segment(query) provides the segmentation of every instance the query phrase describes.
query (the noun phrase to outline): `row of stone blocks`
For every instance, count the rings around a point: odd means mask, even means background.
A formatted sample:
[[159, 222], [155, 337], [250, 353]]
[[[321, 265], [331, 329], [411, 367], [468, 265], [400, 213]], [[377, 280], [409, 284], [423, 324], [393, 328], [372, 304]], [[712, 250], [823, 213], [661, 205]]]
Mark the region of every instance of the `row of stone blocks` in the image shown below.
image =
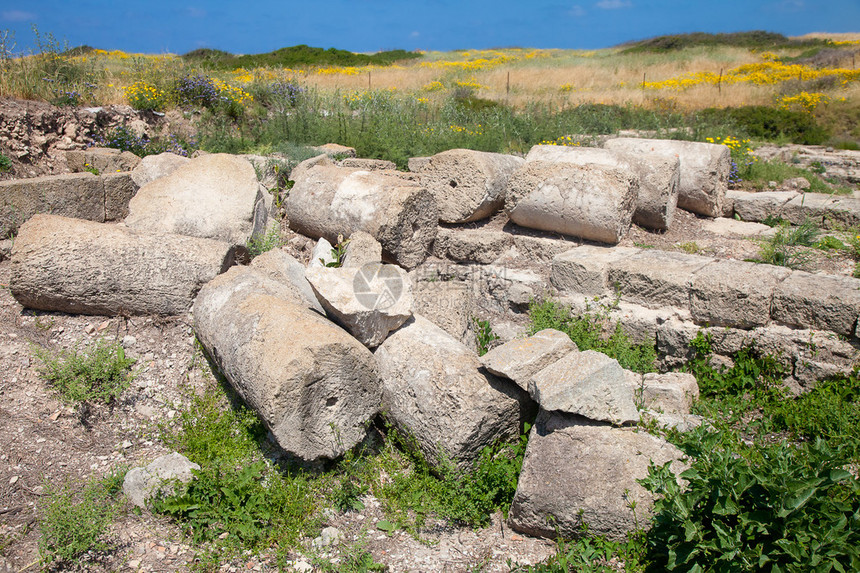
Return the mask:
[[761, 222], [769, 218], [778, 217], [798, 226], [809, 220], [819, 226], [836, 229], [860, 225], [860, 199], [850, 196], [810, 193], [803, 193], [796, 191], [773, 191], [754, 193], [733, 190], [727, 193], [725, 216], [735, 215], [745, 221]]
[[554, 287], [565, 293], [576, 293], [591, 296], [619, 294], [622, 300], [651, 308], [674, 307], [688, 314], [696, 324], [744, 329], [750, 329], [774, 323], [790, 327], [827, 330], [842, 336], [858, 338], [858, 317], [860, 313], [860, 280], [841, 276], [816, 274], [779, 267], [736, 260], [719, 260], [708, 257], [672, 252], [624, 247], [607, 248], [581, 245], [553, 258], [551, 280]]

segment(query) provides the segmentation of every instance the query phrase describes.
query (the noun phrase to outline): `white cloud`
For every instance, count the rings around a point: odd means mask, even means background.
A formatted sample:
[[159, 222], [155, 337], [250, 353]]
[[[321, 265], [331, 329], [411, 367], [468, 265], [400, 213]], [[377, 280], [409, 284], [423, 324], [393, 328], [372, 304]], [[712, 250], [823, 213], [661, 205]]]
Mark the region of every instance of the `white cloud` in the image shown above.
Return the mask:
[[420, 36], [420, 32], [416, 31], [412, 31], [410, 35], [411, 38], [416, 38]]
[[568, 12], [568, 16], [569, 15], [573, 17], [578, 18], [585, 16], [586, 12], [582, 6], [578, 5], [574, 5]]
[[6, 21], [19, 22], [36, 20], [37, 16], [33, 13], [17, 10], [10, 11], [5, 11], [0, 13], [0, 17]]
[[628, 0], [601, 0], [594, 5], [598, 8], [605, 10], [611, 10], [627, 8], [632, 7], [632, 3]]

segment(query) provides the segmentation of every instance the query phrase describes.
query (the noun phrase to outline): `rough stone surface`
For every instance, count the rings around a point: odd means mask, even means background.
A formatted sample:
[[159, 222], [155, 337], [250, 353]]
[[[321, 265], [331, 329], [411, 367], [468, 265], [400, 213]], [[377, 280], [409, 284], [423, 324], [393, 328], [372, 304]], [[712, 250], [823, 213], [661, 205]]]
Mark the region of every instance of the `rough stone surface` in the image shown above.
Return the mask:
[[772, 315], [774, 320], [788, 326], [829, 330], [843, 336], [854, 336], [860, 309], [860, 280], [847, 277], [807, 273], [803, 271], [793, 271], [774, 291]]
[[641, 416], [643, 421], [649, 423], [655, 423], [658, 427], [666, 429], [671, 429], [686, 433], [698, 428], [704, 422], [704, 418], [700, 416], [692, 414], [682, 414], [661, 412], [648, 410], [643, 410]]
[[360, 342], [370, 348], [375, 348], [384, 341], [390, 331], [397, 329], [412, 316], [412, 301], [411, 283], [405, 270], [397, 266], [375, 263], [356, 268], [308, 268], [305, 275], [317, 298], [329, 317], [346, 329]]
[[715, 261], [696, 272], [692, 281], [690, 303], [690, 308], [693, 319], [700, 324], [719, 326], [728, 326], [747, 329], [770, 323], [771, 306], [774, 291], [780, 283], [791, 274], [791, 270], [781, 267], [728, 259]]
[[554, 257], [552, 261], [551, 280], [552, 285], [560, 291], [572, 293], [579, 293], [587, 295], [602, 295], [612, 290], [609, 280], [609, 268], [612, 263], [624, 260], [639, 253], [639, 249], [627, 247], [621, 247], [611, 248], [585, 245], [571, 249]]
[[461, 262], [484, 264], [491, 264], [513, 245], [512, 235], [499, 231], [487, 231], [479, 229], [452, 229], [439, 227], [434, 243], [434, 255], [440, 258]]
[[810, 219], [823, 228], [840, 228], [854, 226], [860, 224], [860, 199], [852, 197], [810, 193], [805, 193], [799, 195], [785, 204], [780, 212], [780, 216], [795, 225], [799, 225]]
[[476, 306], [474, 294], [469, 283], [459, 280], [449, 281], [413, 281], [413, 312], [422, 316], [467, 346], [471, 347], [475, 346], [475, 338], [473, 333], [470, 329]]
[[138, 156], [128, 151], [122, 151], [118, 149], [93, 147], [86, 150], [65, 152], [66, 161], [70, 171], [74, 173], [86, 172], [94, 169], [101, 175], [106, 175], [112, 173], [132, 171], [141, 161]]
[[328, 143], [314, 148], [319, 152], [333, 158], [339, 157], [350, 158], [355, 158], [357, 154], [354, 148], [345, 146], [335, 143]]
[[615, 244], [621, 240], [630, 228], [638, 190], [638, 179], [631, 173], [615, 168], [535, 161], [527, 163], [510, 176], [505, 208], [513, 222], [524, 227], [565, 234], [606, 243]]
[[532, 376], [570, 353], [578, 350], [577, 346], [565, 333], [551, 329], [545, 329], [529, 337], [510, 341], [487, 352], [480, 360], [490, 373], [513, 380], [519, 386], [525, 391], [529, 391], [529, 382]]
[[158, 234], [169, 233], [221, 240], [237, 246], [244, 246], [250, 238], [262, 235], [265, 231], [266, 219], [264, 202], [253, 166], [246, 159], [226, 154], [210, 154], [194, 159], [165, 177], [157, 179], [141, 187], [129, 205], [129, 214], [125, 221], [128, 227], [137, 231]]
[[452, 149], [433, 156], [417, 170], [421, 181], [435, 197], [438, 205], [440, 221], [447, 223], [462, 223], [479, 220], [488, 217], [501, 209], [505, 201], [505, 193], [509, 176], [523, 164], [523, 159], [515, 156], [464, 149]]
[[104, 200], [105, 222], [118, 221], [124, 219], [128, 214], [129, 203], [136, 193], [138, 189], [129, 172], [107, 174], [102, 177], [104, 188]]
[[250, 268], [254, 269], [271, 279], [284, 285], [295, 293], [297, 302], [302, 303], [308, 308], [325, 315], [325, 312], [305, 277], [306, 267], [283, 249], [273, 249], [254, 258], [250, 264]]
[[137, 186], [141, 187], [155, 180], [169, 175], [181, 167], [185, 166], [191, 161], [189, 158], [180, 156], [169, 152], [144, 157], [136, 167], [132, 171], [132, 178]]
[[672, 306], [684, 309], [690, 309], [690, 291], [694, 275], [714, 260], [710, 258], [682, 253], [644, 249], [638, 253], [628, 257], [622, 257], [609, 264], [608, 283], [619, 291], [624, 300], [652, 308], [659, 308], [665, 306]]
[[332, 252], [334, 248], [332, 244], [325, 238], [320, 238], [315, 245], [312, 251], [311, 258], [308, 265], [309, 268], [326, 267], [330, 264], [336, 263], [336, 259]]
[[648, 373], [643, 376], [641, 402], [643, 408], [673, 414], [689, 414], [693, 402], [699, 398], [699, 389], [697, 381], [692, 374], [679, 372], [671, 372], [667, 373]]
[[538, 261], [544, 263], [551, 263], [554, 257], [577, 246], [577, 242], [561, 238], [538, 237], [516, 234], [513, 235], [514, 249], [510, 255], [512, 259], [526, 260], [531, 261]]
[[727, 197], [732, 200], [734, 213], [745, 221], [759, 222], [764, 220], [769, 216], [778, 217], [784, 205], [796, 197], [799, 193], [793, 191], [781, 192], [776, 191], [753, 193], [732, 190], [727, 192]]
[[308, 463], [337, 458], [363, 440], [366, 435], [366, 424], [379, 410], [381, 394], [373, 355], [355, 339], [324, 317], [296, 303], [293, 291], [247, 267], [234, 267], [205, 286], [196, 299], [193, 310], [195, 331], [202, 344], [231, 385], [251, 407], [257, 411], [281, 448], [299, 461]]
[[382, 262], [382, 246], [377, 240], [367, 233], [359, 231], [352, 234], [349, 238], [344, 254], [342, 267], [347, 268], [359, 268], [366, 264], [374, 264]]
[[47, 215], [36, 215], [22, 227], [13, 247], [10, 286], [13, 296], [25, 307], [43, 310], [97, 315], [142, 314], [176, 315], [186, 313], [200, 288], [233, 263], [233, 249], [228, 243], [178, 235], [157, 236], [137, 233], [120, 226]]
[[430, 161], [430, 157], [414, 157], [408, 159], [407, 166], [410, 172], [418, 172], [422, 170]]
[[568, 163], [585, 166], [596, 164], [628, 170], [639, 178], [639, 189], [632, 221], [643, 227], [656, 230], [665, 230], [670, 227], [677, 203], [680, 180], [680, 161], [676, 158], [646, 155], [634, 155], [597, 148], [551, 145], [539, 145], [532, 147], [525, 161], [544, 161]]
[[[652, 514], [654, 497], [635, 480], [647, 477], [650, 462], [661, 465], [672, 460], [672, 470], [678, 472], [685, 468], [679, 463], [683, 453], [661, 438], [639, 431], [592, 424], [575, 416], [544, 411], [539, 416], [531, 432], [509, 519], [512, 528], [526, 534], [554, 538], [574, 538], [581, 534], [581, 526], [584, 521], [592, 534], [621, 540], [638, 526], [647, 525]], [[636, 503], [636, 517], [627, 506], [631, 501]]]
[[396, 164], [390, 161], [377, 159], [357, 158], [346, 158], [340, 163], [344, 167], [354, 168], [372, 171], [391, 171], [396, 170]]
[[627, 138], [609, 139], [603, 146], [607, 149], [634, 154], [652, 154], [673, 157], [680, 159], [680, 182], [677, 207], [696, 213], [712, 217], [722, 216], [723, 202], [727, 189], [731, 163], [730, 149], [723, 145], [687, 141]]
[[156, 495], [167, 493], [173, 489], [173, 482], [178, 481], [182, 483], [189, 483], [194, 477], [191, 470], [200, 470], [200, 466], [179, 453], [173, 453], [161, 456], [145, 467], [137, 467], [130, 470], [126, 473], [123, 483], [123, 492], [133, 505], [145, 509], [148, 501]]
[[721, 217], [716, 219], [703, 221], [703, 230], [716, 235], [732, 237], [754, 237], [767, 236], [773, 232], [773, 228], [764, 224]]
[[521, 430], [523, 421], [534, 411], [527, 394], [510, 382], [482, 372], [476, 353], [421, 316], [417, 315], [399, 330], [391, 334], [375, 353], [383, 389], [383, 408], [390, 421], [400, 433], [414, 437], [417, 445], [430, 463], [439, 466], [445, 457], [464, 469], [478, 457], [482, 448], [500, 439], [514, 437]]
[[624, 370], [616, 360], [593, 350], [569, 353], [557, 361], [544, 368], [532, 376], [529, 383], [529, 393], [542, 409], [549, 411], [560, 411], [585, 417], [592, 420], [616, 424], [635, 423], [640, 419], [634, 400], [634, 388], [629, 383]]
[[29, 179], [21, 179], [0, 182], [0, 238], [15, 234], [22, 224], [38, 213], [50, 214], [99, 222], [105, 222], [105, 206], [104, 187], [102, 179], [90, 173], [78, 173], [66, 175], [37, 177]]
[[438, 212], [435, 200], [430, 192], [416, 183], [391, 174], [336, 167], [316, 158], [307, 161], [314, 162], [309, 168], [304, 162], [293, 170], [294, 185], [285, 204], [291, 228], [311, 238], [323, 237], [334, 242], [339, 234], [347, 237], [358, 231], [365, 231], [381, 243], [385, 259], [410, 269], [423, 262], [431, 249], [438, 222]]

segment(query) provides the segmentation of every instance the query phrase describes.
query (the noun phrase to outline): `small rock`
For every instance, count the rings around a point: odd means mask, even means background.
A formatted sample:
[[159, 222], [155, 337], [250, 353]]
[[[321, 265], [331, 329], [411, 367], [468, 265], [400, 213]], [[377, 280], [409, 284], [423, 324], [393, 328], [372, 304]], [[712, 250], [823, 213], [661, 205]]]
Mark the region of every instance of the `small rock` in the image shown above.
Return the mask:
[[127, 562], [127, 564], [128, 568], [132, 569], [136, 569], [140, 566], [141, 562], [140, 560], [131, 560]]
[[100, 323], [97, 330], [100, 332], [104, 330], [110, 326], [110, 321], [102, 321], [104, 322]]
[[127, 449], [132, 447], [133, 443], [127, 440], [126, 440], [124, 441], [123, 441], [121, 445], [123, 449]]
[[137, 340], [134, 336], [130, 335], [125, 335], [127, 336], [124, 336], [121, 342], [123, 348], [129, 348], [134, 346], [137, 342]]
[[321, 549], [336, 545], [343, 539], [343, 534], [336, 527], [327, 527], [322, 530], [321, 535], [313, 540], [313, 546], [317, 549]]
[[88, 325], [84, 329], [86, 334], [93, 334], [95, 331], [95, 327], [91, 324], [86, 324]]
[[313, 566], [305, 561], [298, 561], [292, 565], [295, 571], [304, 572], [308, 573], [314, 570]]
[[19, 476], [14, 476], [10, 478], [9, 483], [10, 485], [14, 485], [19, 479]]

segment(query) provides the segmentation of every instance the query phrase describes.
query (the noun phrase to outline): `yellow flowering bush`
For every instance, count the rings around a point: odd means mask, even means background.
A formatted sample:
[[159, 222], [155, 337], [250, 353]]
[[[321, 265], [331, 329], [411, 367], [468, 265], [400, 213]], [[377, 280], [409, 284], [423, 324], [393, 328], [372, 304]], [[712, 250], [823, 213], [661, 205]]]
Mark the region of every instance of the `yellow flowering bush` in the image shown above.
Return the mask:
[[780, 108], [789, 110], [798, 108], [808, 113], [813, 113], [818, 105], [823, 103], [827, 104], [830, 100], [826, 94], [815, 92], [811, 93], [803, 91], [798, 94], [791, 96], [788, 95], [776, 98]]
[[130, 106], [138, 110], [151, 110], [158, 111], [164, 109], [167, 102], [167, 96], [165, 92], [157, 87], [144, 81], [138, 81], [128, 87], [124, 88], [125, 96]]
[[421, 89], [428, 92], [440, 91], [445, 89], [445, 88], [442, 82], [437, 80], [438, 81], [432, 81], [426, 84]]
[[749, 83], [757, 85], [772, 85], [790, 80], [797, 80], [806, 81], [825, 78], [834, 78], [841, 79], [843, 87], [852, 82], [860, 80], [860, 70], [856, 70], [841, 68], [815, 68], [800, 64], [788, 64], [772, 59], [777, 56], [767, 52], [760, 55], [766, 60], [758, 63], [745, 64], [729, 70], [721, 76], [711, 72], [698, 72], [656, 82], [644, 82], [644, 87], [651, 89], [668, 89], [678, 91], [705, 84], [716, 85], [720, 83], [727, 85], [742, 83]]

